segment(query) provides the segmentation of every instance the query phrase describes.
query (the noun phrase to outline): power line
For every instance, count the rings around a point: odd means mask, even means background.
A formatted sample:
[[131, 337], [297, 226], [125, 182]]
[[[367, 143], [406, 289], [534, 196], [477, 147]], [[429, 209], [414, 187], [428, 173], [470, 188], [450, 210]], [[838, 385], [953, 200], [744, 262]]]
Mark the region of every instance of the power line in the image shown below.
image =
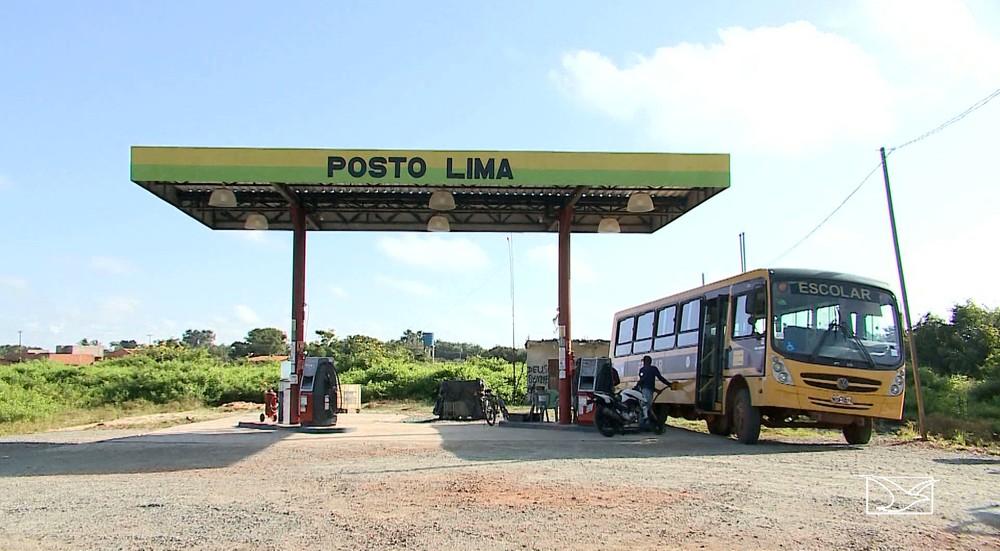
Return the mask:
[[893, 147], [888, 150], [887, 155], [891, 153], [923, 140], [931, 136], [960, 121], [972, 113], [981, 108], [1000, 95], [1000, 87], [990, 94], [977, 102], [962, 112], [934, 128], [898, 146]]
[[864, 185], [878, 170], [881, 166], [881, 162], [872, 168], [871, 170], [844, 199], [840, 203], [835, 209], [834, 209], [804, 236], [794, 244], [772, 260], [769, 264], [772, 264], [787, 255], [808, 239], [838, 212]]
[[[1000, 95], [1000, 87], [963, 111], [932, 129], [888, 150], [887, 155], [921, 141], [942, 131], [948, 127], [960, 121], [987, 104]], [[881, 162], [876, 165], [838, 205], [822, 220], [804, 236], [794, 244], [772, 260], [769, 264], [776, 262], [791, 252], [813, 235], [843, 207], [867, 182], [881, 166]]]

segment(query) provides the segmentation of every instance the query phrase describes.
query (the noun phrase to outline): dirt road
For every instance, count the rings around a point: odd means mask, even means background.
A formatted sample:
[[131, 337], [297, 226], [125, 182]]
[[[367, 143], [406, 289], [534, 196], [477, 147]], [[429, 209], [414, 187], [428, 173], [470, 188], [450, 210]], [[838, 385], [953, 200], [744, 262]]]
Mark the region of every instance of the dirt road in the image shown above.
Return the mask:
[[[915, 444], [876, 443], [864, 448], [836, 444], [766, 441], [750, 448], [733, 441], [672, 427], [659, 438], [636, 435], [607, 439], [592, 430], [489, 427], [479, 424], [403, 423], [400, 415], [345, 415], [337, 433], [314, 434], [234, 428], [237, 416], [143, 433], [127, 430], [62, 432], [0, 439], [0, 549], [450, 549], [560, 549], [564, 548], [659, 549], [1000, 549], [1000, 506], [1000, 473], [1000, 458], [942, 451]], [[936, 480], [932, 515], [866, 516], [864, 475], [932, 476]]]

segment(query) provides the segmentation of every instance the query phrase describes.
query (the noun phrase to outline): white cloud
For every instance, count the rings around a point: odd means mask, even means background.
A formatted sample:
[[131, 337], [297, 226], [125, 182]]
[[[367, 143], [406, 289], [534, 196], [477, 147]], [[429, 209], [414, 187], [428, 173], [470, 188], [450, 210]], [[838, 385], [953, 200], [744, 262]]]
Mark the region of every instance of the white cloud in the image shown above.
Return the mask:
[[237, 319], [244, 324], [254, 324], [260, 322], [260, 318], [254, 310], [249, 306], [240, 304], [235, 306], [234, 308]]
[[417, 281], [402, 279], [378, 274], [375, 278], [375, 282], [381, 286], [415, 296], [429, 296], [434, 294], [434, 289], [423, 283]]
[[460, 237], [420, 236], [410, 234], [399, 237], [381, 237], [378, 242], [379, 249], [390, 258], [409, 265], [440, 270], [455, 271], [472, 271], [486, 267], [489, 263], [488, 257], [479, 245], [469, 239]]
[[64, 324], [49, 324], [49, 330], [52, 335], [59, 335], [63, 332], [64, 328]]
[[111, 315], [119, 315], [131, 313], [135, 311], [139, 304], [137, 299], [126, 297], [111, 297], [104, 300], [101, 304], [101, 309]]
[[16, 291], [22, 291], [27, 289], [29, 283], [25, 279], [13, 276], [0, 276], [0, 288], [5, 288]]
[[554, 79], [574, 99], [617, 120], [641, 125], [657, 140], [669, 144], [684, 144], [685, 149], [721, 150], [746, 149], [783, 153], [822, 147], [835, 142], [873, 139], [884, 135], [891, 127], [889, 86], [880, 74], [875, 60], [847, 38], [819, 30], [806, 21], [774, 27], [720, 29], [718, 42], [707, 44], [682, 43], [658, 49], [649, 58], [636, 54], [628, 64], [618, 64], [598, 52], [583, 50], [564, 55], [561, 70], [553, 72]]
[[[527, 251], [526, 255], [528, 259], [532, 264], [549, 270], [553, 273], [558, 272], [558, 247], [554, 244], [538, 245], [532, 248]], [[571, 255], [570, 278], [579, 282], [592, 282], [597, 278], [597, 274], [583, 255], [579, 253]]]
[[123, 275], [134, 271], [134, 266], [127, 260], [122, 258], [110, 256], [92, 256], [90, 260], [90, 267], [98, 272], [110, 275]]
[[349, 296], [345, 289], [339, 286], [334, 285], [330, 287], [330, 291], [333, 296], [341, 299], [346, 298]]
[[887, 38], [899, 49], [900, 53], [921, 66], [954, 76], [972, 77], [992, 86], [1000, 75], [1000, 36], [992, 34], [978, 20], [966, 4], [960, 1], [930, 0], [884, 0], [863, 3], [874, 30], [879, 36]]

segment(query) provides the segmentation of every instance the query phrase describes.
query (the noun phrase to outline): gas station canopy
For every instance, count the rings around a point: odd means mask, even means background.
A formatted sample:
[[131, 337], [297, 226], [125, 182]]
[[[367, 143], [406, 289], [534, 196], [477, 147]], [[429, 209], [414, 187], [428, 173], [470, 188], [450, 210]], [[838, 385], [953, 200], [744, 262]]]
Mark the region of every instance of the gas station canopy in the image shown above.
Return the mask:
[[131, 180], [212, 229], [293, 230], [292, 315], [290, 352], [296, 373], [288, 382], [286, 404], [294, 404], [289, 413], [291, 424], [315, 422], [313, 395], [298, 386], [305, 370], [305, 255], [307, 230], [526, 232], [558, 232], [560, 359], [560, 423], [570, 422], [570, 382], [573, 370], [570, 306], [570, 232], [653, 233], [730, 185], [729, 156], [722, 154], [616, 153], [497, 151], [431, 151], [156, 147], [134, 146], [131, 151]]
[[[434, 217], [446, 217], [445, 230], [471, 232], [558, 232], [560, 209], [571, 207], [573, 232], [620, 231], [624, 233], [652, 233], [729, 186], [731, 180], [728, 154], [472, 151], [159, 147], [134, 146], [131, 150], [131, 180], [212, 229], [250, 229], [293, 230], [290, 203], [304, 211], [308, 230], [367, 231], [426, 231]], [[219, 190], [232, 191], [236, 198], [224, 204], [209, 199]], [[431, 209], [432, 195], [444, 201]]]

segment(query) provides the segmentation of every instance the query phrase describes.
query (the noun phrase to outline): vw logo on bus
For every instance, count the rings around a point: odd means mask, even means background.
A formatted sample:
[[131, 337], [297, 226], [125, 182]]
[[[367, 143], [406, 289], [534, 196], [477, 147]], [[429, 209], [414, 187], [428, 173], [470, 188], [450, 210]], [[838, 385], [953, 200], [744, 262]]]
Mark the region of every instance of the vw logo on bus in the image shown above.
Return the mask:
[[841, 377], [837, 379], [836, 384], [838, 389], [843, 390], [847, 390], [849, 386], [849, 381], [846, 377]]

